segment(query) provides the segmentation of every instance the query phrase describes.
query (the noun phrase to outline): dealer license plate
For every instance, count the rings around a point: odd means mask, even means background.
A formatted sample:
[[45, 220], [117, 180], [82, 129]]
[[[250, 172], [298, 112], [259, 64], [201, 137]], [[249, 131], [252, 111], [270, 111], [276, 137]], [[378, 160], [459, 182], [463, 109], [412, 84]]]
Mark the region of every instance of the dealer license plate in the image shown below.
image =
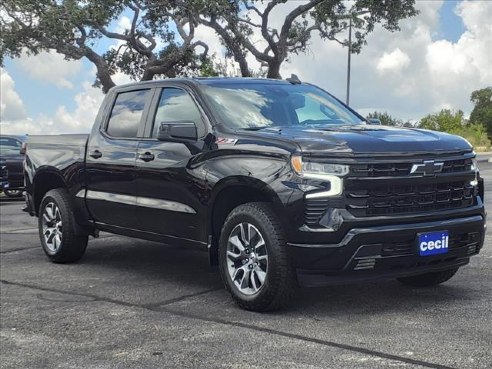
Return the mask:
[[449, 235], [448, 231], [438, 231], [434, 232], [422, 233], [418, 235], [418, 242], [419, 252], [421, 256], [428, 256], [447, 253], [449, 246]]

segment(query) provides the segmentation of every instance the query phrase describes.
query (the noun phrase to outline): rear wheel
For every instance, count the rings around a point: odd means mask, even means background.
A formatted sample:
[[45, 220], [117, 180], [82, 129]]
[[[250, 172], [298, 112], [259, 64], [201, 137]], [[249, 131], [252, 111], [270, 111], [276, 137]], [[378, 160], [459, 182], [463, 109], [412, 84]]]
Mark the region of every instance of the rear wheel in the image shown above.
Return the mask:
[[221, 274], [227, 289], [231, 294], [235, 302], [244, 309], [256, 311], [265, 311], [278, 309], [286, 305], [294, 294], [295, 284], [294, 270], [291, 266], [287, 253], [284, 232], [276, 216], [270, 206], [265, 203], [249, 203], [237, 207], [228, 216], [223, 226], [219, 243], [219, 262]]
[[433, 272], [414, 276], [397, 278], [397, 280], [403, 284], [415, 287], [429, 287], [437, 285], [445, 282], [451, 279], [457, 272], [459, 268], [455, 268], [447, 270], [438, 272]]
[[81, 258], [85, 252], [88, 240], [88, 236], [80, 236], [76, 234], [75, 229], [76, 225], [72, 210], [68, 193], [63, 189], [53, 189], [48, 192], [43, 199], [40, 206], [38, 224], [40, 240], [45, 253], [50, 260], [57, 263], [75, 262]]
[[12, 198], [17, 198], [22, 197], [22, 195], [23, 191], [18, 189], [5, 189], [4, 191], [6, 196]]

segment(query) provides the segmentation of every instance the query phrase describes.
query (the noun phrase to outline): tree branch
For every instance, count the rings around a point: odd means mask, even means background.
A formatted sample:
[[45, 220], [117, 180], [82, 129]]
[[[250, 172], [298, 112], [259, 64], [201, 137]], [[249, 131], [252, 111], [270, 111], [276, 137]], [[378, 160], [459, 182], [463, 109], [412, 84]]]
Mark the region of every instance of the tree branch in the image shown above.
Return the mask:
[[325, 0], [312, 0], [308, 3], [299, 6], [289, 13], [286, 17], [279, 36], [279, 46], [282, 50], [283, 53], [287, 53], [286, 52], [285, 48], [288, 37], [288, 35], [292, 25], [296, 18], [313, 8]]

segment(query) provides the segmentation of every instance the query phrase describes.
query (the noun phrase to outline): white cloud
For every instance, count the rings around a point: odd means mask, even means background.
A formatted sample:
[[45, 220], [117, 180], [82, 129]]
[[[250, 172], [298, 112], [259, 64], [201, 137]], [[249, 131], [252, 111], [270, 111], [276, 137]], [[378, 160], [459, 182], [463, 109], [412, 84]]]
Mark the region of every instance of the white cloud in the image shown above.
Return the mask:
[[13, 80], [6, 70], [0, 67], [0, 121], [22, 119], [26, 118], [26, 111], [23, 102], [18, 94], [15, 89], [15, 84]]
[[[477, 89], [492, 85], [492, 54], [489, 49], [492, 44], [492, 2], [465, 1], [457, 5], [456, 14], [462, 18], [466, 30], [456, 43], [436, 38], [439, 33], [439, 11], [443, 1], [418, 1], [415, 6], [421, 11], [418, 16], [401, 22], [401, 32], [391, 33], [379, 27], [367, 38], [368, 43], [359, 55], [353, 55], [352, 64], [351, 105], [362, 112], [378, 110], [387, 111], [401, 119], [419, 119], [429, 113], [434, 112], [446, 107], [464, 110], [468, 115], [473, 106], [469, 100], [470, 93]], [[347, 57], [347, 49], [340, 46], [335, 42], [323, 41], [316, 37], [312, 41], [310, 48], [311, 52], [305, 55], [293, 56], [290, 63], [285, 63], [282, 68], [282, 75], [287, 76], [294, 72], [303, 80], [313, 82], [333, 93], [345, 101]]]
[[115, 30], [115, 32], [124, 34], [125, 32], [130, 30], [131, 28], [132, 23], [129, 17], [125, 16], [122, 16], [118, 21]]
[[379, 72], [391, 71], [395, 71], [397, 72], [406, 67], [410, 64], [410, 58], [406, 53], [402, 52], [400, 48], [396, 48], [395, 50], [390, 53], [384, 53], [382, 57], [378, 60], [377, 68]]
[[[76, 94], [74, 98], [76, 105], [74, 111], [69, 111], [66, 107], [62, 105], [58, 108], [53, 116], [49, 116], [41, 114], [34, 118], [25, 115], [16, 117], [12, 116], [2, 120], [0, 124], [0, 129], [3, 134], [49, 134], [72, 133], [88, 133], [92, 126], [96, 115], [103, 98], [103, 94], [99, 89], [93, 88], [89, 82], [85, 82], [83, 92]], [[9, 95], [16, 90], [11, 89], [6, 91]], [[2, 83], [2, 97], [4, 91], [6, 86]]]
[[29, 55], [25, 54], [20, 58], [15, 60], [16, 65], [28, 76], [35, 79], [53, 84], [59, 87], [71, 89], [74, 87], [71, 81], [72, 78], [78, 75], [82, 68], [82, 61], [78, 60], [65, 60], [63, 55], [52, 52], [42, 52], [36, 55]]

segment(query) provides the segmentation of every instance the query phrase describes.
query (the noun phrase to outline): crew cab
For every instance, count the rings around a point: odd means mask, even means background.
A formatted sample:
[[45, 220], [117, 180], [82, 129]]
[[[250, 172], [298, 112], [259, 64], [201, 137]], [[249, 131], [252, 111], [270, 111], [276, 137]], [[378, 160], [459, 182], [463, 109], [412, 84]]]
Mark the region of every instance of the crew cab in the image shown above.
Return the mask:
[[96, 236], [102, 231], [183, 246], [194, 245], [208, 250], [212, 264], [218, 264], [225, 286], [237, 303], [246, 310], [264, 311], [280, 308], [288, 302], [297, 285], [318, 286], [349, 281], [363, 281], [380, 278], [393, 278], [412, 286], [432, 286], [447, 281], [483, 247], [485, 231], [484, 188], [472, 147], [462, 137], [425, 130], [372, 125], [356, 112], [322, 89], [294, 78], [283, 80], [233, 78], [196, 78], [150, 81], [115, 87], [107, 93], [89, 135], [28, 136], [25, 170], [27, 212], [38, 217], [41, 244], [48, 258], [56, 263], [75, 262], [83, 256], [90, 236]]

